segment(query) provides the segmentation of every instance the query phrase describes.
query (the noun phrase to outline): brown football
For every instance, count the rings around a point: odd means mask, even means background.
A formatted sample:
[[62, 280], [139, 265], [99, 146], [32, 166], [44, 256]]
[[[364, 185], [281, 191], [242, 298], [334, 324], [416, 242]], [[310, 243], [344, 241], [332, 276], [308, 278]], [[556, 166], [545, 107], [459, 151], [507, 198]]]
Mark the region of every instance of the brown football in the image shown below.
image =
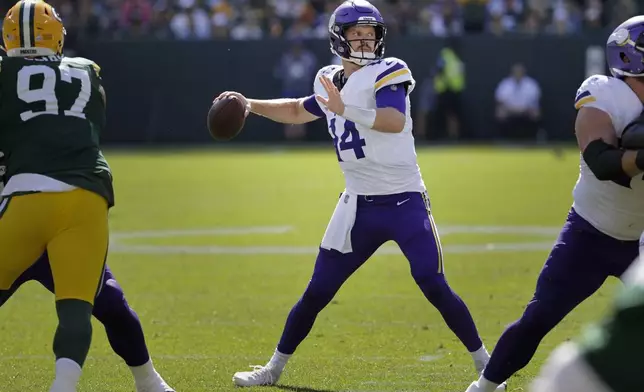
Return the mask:
[[217, 140], [221, 140], [225, 141], [230, 140], [239, 134], [243, 127], [245, 122], [245, 108], [239, 99], [231, 97], [227, 97], [214, 101], [208, 113], [207, 124], [209, 131], [212, 137]]

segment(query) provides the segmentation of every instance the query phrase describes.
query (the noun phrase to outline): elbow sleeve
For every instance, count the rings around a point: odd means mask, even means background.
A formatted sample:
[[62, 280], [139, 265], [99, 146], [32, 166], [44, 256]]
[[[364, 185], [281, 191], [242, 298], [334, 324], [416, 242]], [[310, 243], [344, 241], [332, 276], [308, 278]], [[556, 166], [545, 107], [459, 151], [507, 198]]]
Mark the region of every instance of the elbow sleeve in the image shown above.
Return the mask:
[[624, 152], [616, 147], [609, 144], [600, 139], [597, 139], [588, 144], [583, 153], [584, 160], [597, 179], [601, 181], [612, 181], [620, 185], [630, 184], [630, 177], [624, 171], [622, 167], [622, 159]]

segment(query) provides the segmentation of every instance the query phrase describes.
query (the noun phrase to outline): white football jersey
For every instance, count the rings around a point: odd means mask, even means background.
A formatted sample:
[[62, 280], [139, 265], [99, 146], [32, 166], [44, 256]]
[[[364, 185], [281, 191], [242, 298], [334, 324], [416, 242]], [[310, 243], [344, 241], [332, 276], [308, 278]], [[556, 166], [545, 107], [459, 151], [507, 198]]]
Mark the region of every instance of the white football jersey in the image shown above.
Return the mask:
[[[601, 232], [620, 240], [638, 240], [644, 229], [644, 177], [640, 174], [631, 179], [630, 189], [610, 181], [599, 181], [589, 168], [581, 155], [580, 162], [580, 175], [573, 191], [574, 201], [573, 206], [579, 215], [585, 219]], [[620, 138], [626, 126], [638, 117], [644, 108], [640, 100], [627, 84], [616, 78], [600, 75], [594, 75], [584, 81], [578, 91], [575, 100], [575, 108], [588, 107], [596, 108], [605, 112], [610, 116], [618, 138]]]
[[[409, 94], [415, 86], [415, 82], [410, 71], [405, 62], [396, 58], [388, 58], [368, 64], [350, 75], [341, 91], [341, 96], [345, 104], [367, 109], [376, 109], [375, 93], [382, 88], [396, 89], [399, 83], [409, 83], [406, 101], [406, 121], [402, 133], [383, 133], [352, 122], [327, 110], [324, 105], [320, 105], [326, 116], [329, 132], [333, 140], [339, 162], [345, 178], [347, 191], [359, 195], [382, 195], [406, 192], [422, 192], [426, 190], [418, 165], [413, 136]], [[321, 69], [316, 76], [314, 84], [314, 93], [327, 98], [326, 91], [318, 79], [322, 75], [332, 80], [338, 71], [342, 70], [342, 66], [330, 65]]]

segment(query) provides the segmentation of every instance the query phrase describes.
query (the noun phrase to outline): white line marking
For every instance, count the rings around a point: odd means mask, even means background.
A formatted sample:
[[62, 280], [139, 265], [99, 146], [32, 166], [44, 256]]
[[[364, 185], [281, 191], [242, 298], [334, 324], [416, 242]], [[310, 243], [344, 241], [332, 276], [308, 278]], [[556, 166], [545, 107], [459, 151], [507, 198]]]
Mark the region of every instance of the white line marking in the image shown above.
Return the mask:
[[[256, 246], [238, 247], [216, 246], [167, 246], [145, 245], [127, 245], [115, 243], [111, 245], [110, 253], [131, 254], [156, 254], [175, 255], [179, 254], [194, 255], [312, 255], [318, 254], [319, 248], [310, 246]], [[500, 252], [541, 251], [551, 249], [553, 242], [533, 242], [531, 243], [496, 243], [455, 245], [443, 246], [443, 250], [447, 253], [458, 254], [463, 254], [489, 252]], [[383, 246], [374, 255], [397, 255], [402, 253], [398, 247], [392, 246]]]
[[452, 226], [438, 226], [439, 235], [460, 234], [472, 234], [476, 233], [487, 234], [499, 234], [522, 235], [555, 236], [561, 231], [561, 227], [524, 226], [484, 226], [462, 225], [456, 225]]
[[264, 227], [261, 226], [257, 227], [239, 227], [219, 228], [197, 229], [152, 230], [148, 231], [121, 232], [111, 233], [111, 237], [115, 239], [156, 238], [167, 238], [193, 236], [211, 236], [262, 234], [284, 234], [294, 229], [290, 226], [268, 226]]
[[[292, 226], [259, 226], [255, 227], [228, 227], [197, 229], [182, 229], [118, 232], [111, 234], [111, 253], [129, 254], [204, 255], [312, 255], [318, 254], [319, 246], [231, 246], [211, 245], [203, 246], [167, 245], [124, 244], [122, 240], [131, 239], [188, 237], [193, 236], [213, 236], [267, 234], [285, 234], [293, 230]], [[559, 232], [560, 228], [532, 226], [475, 226], [458, 225], [444, 227], [438, 230], [442, 236], [453, 234], [506, 234], [553, 237]], [[551, 249], [553, 242], [541, 242], [464, 244], [447, 245], [442, 248], [447, 253], [464, 254], [488, 252], [500, 252], [541, 251]], [[376, 255], [398, 255], [402, 252], [396, 245], [386, 244], [377, 251]]]
[[420, 357], [420, 361], [427, 362], [435, 361], [440, 359], [444, 356], [440, 355], [426, 355]]

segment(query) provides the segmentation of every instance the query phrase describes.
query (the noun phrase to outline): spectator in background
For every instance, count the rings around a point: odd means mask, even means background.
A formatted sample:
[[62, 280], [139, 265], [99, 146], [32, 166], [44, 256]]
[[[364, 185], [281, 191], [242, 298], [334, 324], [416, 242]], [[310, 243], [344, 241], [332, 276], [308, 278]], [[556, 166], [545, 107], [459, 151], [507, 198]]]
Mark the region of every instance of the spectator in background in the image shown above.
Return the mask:
[[[282, 84], [282, 96], [286, 98], [299, 98], [310, 95], [315, 76], [317, 72], [317, 60], [312, 52], [305, 49], [303, 43], [299, 38], [293, 41], [291, 49], [283, 55], [274, 72], [275, 78], [281, 80]], [[297, 125], [285, 124], [285, 137], [290, 140], [304, 138], [306, 131], [306, 124], [295, 124]]]
[[445, 1], [435, 3], [426, 8], [427, 16], [429, 20], [429, 29], [432, 35], [442, 37], [460, 35], [463, 33], [463, 23], [461, 15], [459, 13], [459, 6], [452, 0], [443, 0]]
[[527, 14], [521, 29], [521, 32], [528, 35], [536, 35], [540, 33], [540, 29], [541, 25], [540, 20], [540, 16], [538, 12], [531, 9]]
[[601, 0], [585, 0], [585, 9], [583, 17], [584, 21], [584, 27], [589, 30], [597, 30], [602, 28], [603, 4]]
[[575, 5], [565, 0], [557, 0], [553, 7], [553, 13], [551, 25], [547, 27], [546, 31], [558, 35], [566, 35], [577, 31], [580, 29], [582, 22], [582, 18]]
[[490, 21], [488, 29], [495, 34], [502, 34], [502, 33], [516, 30], [522, 18], [524, 9], [522, 0], [491, 0], [488, 4], [488, 11], [490, 15]]
[[505, 139], [536, 140], [540, 117], [540, 98], [541, 92], [538, 83], [532, 78], [526, 75], [525, 67], [521, 64], [517, 63], [512, 66], [511, 75], [502, 80], [498, 86], [495, 93], [496, 105], [496, 116], [499, 126], [500, 136]]
[[487, 25], [487, 31], [495, 36], [499, 36], [503, 34], [505, 30], [503, 22], [503, 11], [501, 7], [497, 5], [493, 7], [488, 6], [489, 18]]
[[149, 31], [153, 16], [153, 7], [149, 0], [125, 0], [121, 6], [121, 12], [120, 23], [123, 30], [127, 32], [126, 36], [130, 38], [137, 38], [145, 36]]
[[[66, 47], [71, 49], [75, 40], [89, 40], [97, 38], [138, 38], [142, 36], [158, 39], [198, 39], [227, 38], [232, 35], [237, 39], [255, 39], [259, 37], [320, 38], [325, 36], [330, 12], [343, 0], [49, 0], [65, 21], [68, 31]], [[388, 35], [431, 35], [443, 37], [459, 35], [465, 32], [475, 34], [483, 30], [499, 35], [509, 32], [524, 34], [544, 33], [567, 34], [615, 26], [623, 20], [638, 13], [638, 7], [644, 0], [372, 0], [381, 10], [388, 23]], [[0, 0], [0, 7], [5, 12], [14, 2]]]
[[461, 135], [462, 113], [462, 93], [465, 86], [465, 72], [464, 65], [458, 54], [458, 46], [459, 42], [454, 39], [448, 39], [444, 48], [440, 51], [434, 78], [434, 91], [436, 95], [437, 104], [434, 118], [437, 122], [435, 129], [440, 133], [438, 134], [433, 132], [428, 136], [433, 139], [436, 137], [441, 138], [445, 132], [450, 140], [457, 140]]
[[644, 8], [641, 4], [639, 7], [635, 0], [617, 0], [613, 2], [614, 5], [612, 11], [610, 27], [613, 28], [619, 25], [624, 21], [638, 13], [638, 8]]
[[163, 40], [170, 40], [174, 38], [174, 36], [171, 27], [172, 14], [171, 10], [161, 5], [161, 2], [157, 2], [154, 6], [154, 11], [153, 18], [151, 24], [151, 35], [154, 39]]
[[210, 0], [209, 3], [210, 7], [211, 25], [211, 34], [213, 38], [227, 38], [231, 22], [234, 16], [234, 7], [226, 0]]
[[468, 33], [480, 33], [485, 30], [486, 12], [486, 5], [489, 0], [459, 0], [458, 2], [462, 8], [464, 30]]
[[[86, 16], [86, 22], [84, 26], [83, 39], [90, 40], [93, 38], [110, 38], [121, 33], [123, 26], [120, 25], [120, 19], [121, 13], [119, 7], [119, 0], [93, 1], [89, 0], [85, 0], [85, 3], [89, 3]], [[66, 23], [65, 16], [61, 16]]]
[[170, 22], [170, 26], [175, 37], [182, 40], [209, 39], [211, 36], [211, 22], [208, 13], [198, 4], [196, 0], [178, 0], [177, 11], [172, 18]]
[[254, 11], [247, 10], [247, 11], [243, 13], [242, 19], [242, 23], [234, 27], [230, 32], [230, 38], [237, 40], [254, 40], [263, 38], [264, 33], [259, 23], [259, 15]]

